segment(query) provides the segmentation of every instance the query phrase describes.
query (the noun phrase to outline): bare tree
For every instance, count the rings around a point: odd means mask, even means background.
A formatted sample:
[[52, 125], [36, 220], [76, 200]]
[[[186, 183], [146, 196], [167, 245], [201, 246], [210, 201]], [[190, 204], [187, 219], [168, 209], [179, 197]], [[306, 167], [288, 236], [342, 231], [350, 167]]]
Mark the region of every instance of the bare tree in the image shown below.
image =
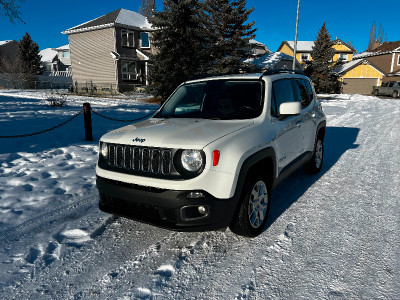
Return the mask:
[[156, 5], [155, 0], [142, 0], [142, 5], [143, 6], [139, 7], [139, 13], [146, 17], [151, 17], [156, 10]]
[[0, 0], [0, 13], [3, 17], [8, 18], [11, 23], [20, 22], [24, 23], [24, 22], [20, 16], [20, 14], [18, 2], [22, 3], [24, 1], [22, 0]]
[[[384, 33], [383, 26], [380, 24], [379, 23], [378, 32], [376, 30], [376, 22], [374, 22], [371, 29], [369, 36], [368, 50], [373, 50], [373, 46], [375, 43], [382, 44], [384, 41]], [[385, 43], [387, 40], [387, 36], [385, 36]]]

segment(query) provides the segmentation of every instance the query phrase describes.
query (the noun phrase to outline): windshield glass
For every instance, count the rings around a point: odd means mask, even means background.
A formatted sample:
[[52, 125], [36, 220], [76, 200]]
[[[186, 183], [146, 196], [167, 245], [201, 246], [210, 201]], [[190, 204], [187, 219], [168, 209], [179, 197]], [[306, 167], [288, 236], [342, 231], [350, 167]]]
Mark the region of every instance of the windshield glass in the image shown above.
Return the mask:
[[199, 118], [222, 119], [248, 119], [257, 117], [261, 114], [263, 105], [263, 85], [262, 81], [254, 80], [213, 80], [203, 82], [186, 84], [181, 86], [170, 98], [159, 113], [154, 117], [165, 118]]

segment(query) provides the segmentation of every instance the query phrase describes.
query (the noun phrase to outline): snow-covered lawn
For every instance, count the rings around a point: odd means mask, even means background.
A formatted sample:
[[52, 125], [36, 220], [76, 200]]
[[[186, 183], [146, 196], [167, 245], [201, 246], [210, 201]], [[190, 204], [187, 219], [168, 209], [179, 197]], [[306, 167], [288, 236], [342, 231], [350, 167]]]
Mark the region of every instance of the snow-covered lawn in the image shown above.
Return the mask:
[[[95, 170], [98, 140], [103, 133], [126, 124], [92, 115], [94, 142], [85, 141], [82, 114], [62, 127], [46, 133], [30, 137], [0, 140], [0, 299], [256, 299], [400, 299], [400, 105], [399, 100], [356, 95], [320, 95], [328, 120], [323, 171], [318, 176], [308, 176], [299, 171], [282, 183], [272, 194], [271, 216], [265, 232], [255, 239], [244, 239], [229, 232], [182, 233], [169, 231], [102, 213], [97, 208], [97, 191], [95, 185]], [[37, 132], [61, 123], [80, 111], [84, 102], [90, 102], [93, 109], [107, 116], [125, 120], [143, 117], [159, 106], [129, 99], [112, 99], [69, 97], [65, 107], [52, 108], [44, 100], [46, 93], [31, 91], [2, 91], [0, 95], [0, 136]]]

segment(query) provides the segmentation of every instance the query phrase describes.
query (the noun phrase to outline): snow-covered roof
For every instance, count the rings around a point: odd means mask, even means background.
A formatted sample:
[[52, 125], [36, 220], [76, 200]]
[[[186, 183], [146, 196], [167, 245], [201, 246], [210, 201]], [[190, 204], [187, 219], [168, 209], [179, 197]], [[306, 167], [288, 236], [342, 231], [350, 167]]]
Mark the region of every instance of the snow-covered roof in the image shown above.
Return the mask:
[[384, 72], [374, 65], [374, 64], [367, 60], [363, 59], [356, 59], [338, 66], [334, 69], [334, 73], [341, 75], [356, 67], [357, 66], [362, 64], [369, 65], [376, 70], [381, 73], [384, 74]]
[[113, 27], [119, 25], [141, 29], [146, 30], [151, 30], [152, 25], [148, 21], [146, 17], [136, 12], [124, 9], [122, 8], [95, 19], [73, 27], [62, 32], [64, 34], [69, 34], [105, 28]]
[[[311, 52], [314, 45], [314, 41], [297, 41], [297, 51], [307, 51]], [[294, 41], [286, 41], [291, 48], [294, 49]]]
[[2, 46], [11, 42], [17, 42], [13, 40], [6, 40], [4, 41], [0, 41], [0, 46]]
[[41, 55], [41, 62], [53, 62], [54, 59], [57, 55], [59, 53], [51, 48], [47, 48], [42, 50], [39, 52], [39, 55]]
[[66, 44], [66, 45], [58, 47], [59, 48], [53, 48], [53, 50], [58, 51], [65, 51], [70, 50], [69, 44]]
[[[268, 53], [260, 57], [256, 58], [250, 58], [244, 61], [247, 63], [250, 63], [256, 66], [260, 69], [262, 70], [273, 69], [279, 62], [286, 61], [291, 62], [293, 61], [293, 57], [284, 53], [280, 52], [276, 52], [272, 53]], [[303, 68], [299, 65], [301, 64], [296, 64], [298, 68]]]

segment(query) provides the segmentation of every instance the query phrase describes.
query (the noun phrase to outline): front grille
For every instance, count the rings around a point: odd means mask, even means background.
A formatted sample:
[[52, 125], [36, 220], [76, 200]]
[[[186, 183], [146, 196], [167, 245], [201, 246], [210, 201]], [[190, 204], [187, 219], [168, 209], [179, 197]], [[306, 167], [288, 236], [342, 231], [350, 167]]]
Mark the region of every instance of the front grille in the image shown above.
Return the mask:
[[150, 175], [170, 175], [172, 167], [172, 149], [166, 149], [132, 146], [126, 145], [108, 144], [108, 157], [107, 166], [113, 170], [118, 171], [128, 171], [131, 173], [147, 173]]

